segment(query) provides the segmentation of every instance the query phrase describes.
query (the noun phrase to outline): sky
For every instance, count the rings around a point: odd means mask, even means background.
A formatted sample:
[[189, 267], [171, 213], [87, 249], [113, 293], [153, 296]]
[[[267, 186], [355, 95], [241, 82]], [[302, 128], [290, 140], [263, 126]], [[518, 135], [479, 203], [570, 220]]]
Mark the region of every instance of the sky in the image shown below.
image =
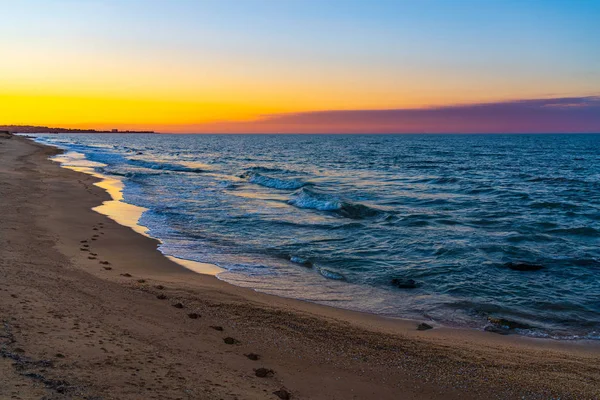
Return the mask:
[[0, 124], [21, 124], [104, 129], [149, 129], [163, 132], [230, 133], [302, 133], [541, 132], [600, 132], [600, 0], [397, 0], [328, 0], [0, 0]]

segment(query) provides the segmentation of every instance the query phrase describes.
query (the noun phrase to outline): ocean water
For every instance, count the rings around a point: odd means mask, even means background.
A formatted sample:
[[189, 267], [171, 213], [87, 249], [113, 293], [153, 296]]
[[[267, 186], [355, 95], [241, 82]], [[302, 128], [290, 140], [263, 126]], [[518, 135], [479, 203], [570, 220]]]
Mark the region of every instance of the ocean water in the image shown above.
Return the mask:
[[[91, 166], [98, 172], [124, 181], [124, 202], [147, 208], [140, 221], [161, 242], [161, 252], [186, 259], [217, 264], [226, 270], [217, 277], [229, 282], [273, 294], [382, 315], [421, 319], [449, 326], [512, 328], [508, 331], [541, 337], [600, 339], [600, 135], [119, 135], [57, 135], [37, 135], [37, 141], [66, 149], [65, 162]], [[511, 269], [509, 263], [538, 265], [543, 268], [531, 272]]]

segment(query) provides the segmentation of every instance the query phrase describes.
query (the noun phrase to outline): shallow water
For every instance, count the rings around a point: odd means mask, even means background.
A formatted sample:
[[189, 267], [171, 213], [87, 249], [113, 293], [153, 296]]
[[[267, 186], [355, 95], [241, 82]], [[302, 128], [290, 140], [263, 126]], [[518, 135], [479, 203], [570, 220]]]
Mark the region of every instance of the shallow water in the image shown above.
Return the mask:
[[[185, 259], [216, 264], [228, 270], [219, 275], [220, 279], [269, 293], [385, 315], [434, 320], [442, 324], [483, 328], [490, 318], [502, 318], [522, 324], [519, 333], [544, 337], [600, 339], [600, 135], [179, 135], [59, 135], [38, 135], [37, 141], [62, 147], [69, 151], [60, 161], [94, 168], [97, 172], [122, 179], [124, 202], [148, 209], [139, 222], [162, 241], [161, 252]], [[510, 270], [508, 262], [542, 265], [543, 269], [529, 272]], [[393, 279], [417, 281], [415, 289], [400, 289], [391, 284]]]

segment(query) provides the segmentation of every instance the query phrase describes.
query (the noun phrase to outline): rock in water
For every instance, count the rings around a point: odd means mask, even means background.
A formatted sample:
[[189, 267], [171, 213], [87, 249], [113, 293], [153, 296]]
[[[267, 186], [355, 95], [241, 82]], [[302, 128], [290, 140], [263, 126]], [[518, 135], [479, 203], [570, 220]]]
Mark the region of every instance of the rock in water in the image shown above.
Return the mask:
[[541, 265], [536, 264], [520, 263], [516, 263], [510, 262], [503, 265], [506, 267], [512, 270], [519, 271], [537, 271], [545, 268]]
[[426, 323], [421, 323], [417, 326], [417, 330], [422, 331], [433, 329], [433, 326], [430, 325]]
[[491, 325], [484, 327], [484, 331], [495, 333], [502, 335], [507, 335], [510, 333], [508, 329], [505, 329], [501, 328]]
[[513, 321], [503, 318], [488, 317], [488, 321], [495, 326], [500, 328], [509, 329], [528, 329], [532, 327], [530, 326], [519, 322]]
[[408, 280], [395, 278], [391, 281], [392, 285], [393, 285], [399, 288], [404, 289], [413, 289], [418, 287], [418, 283], [412, 279], [406, 279]]

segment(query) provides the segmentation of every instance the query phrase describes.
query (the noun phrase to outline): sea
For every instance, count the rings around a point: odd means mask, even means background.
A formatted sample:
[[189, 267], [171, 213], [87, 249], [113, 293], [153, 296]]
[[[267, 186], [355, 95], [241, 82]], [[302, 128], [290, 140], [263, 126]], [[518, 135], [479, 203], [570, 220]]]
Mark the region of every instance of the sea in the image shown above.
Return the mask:
[[36, 141], [66, 150], [58, 160], [65, 166], [82, 166], [123, 182], [123, 201], [146, 209], [138, 223], [148, 228], [148, 234], [160, 240], [160, 252], [183, 259], [215, 264], [223, 269], [217, 278], [262, 292], [342, 308], [393, 317], [414, 319], [444, 326], [491, 330], [552, 339], [600, 339], [600, 135], [588, 134], [488, 135], [177, 135], [155, 134], [35, 134]]

